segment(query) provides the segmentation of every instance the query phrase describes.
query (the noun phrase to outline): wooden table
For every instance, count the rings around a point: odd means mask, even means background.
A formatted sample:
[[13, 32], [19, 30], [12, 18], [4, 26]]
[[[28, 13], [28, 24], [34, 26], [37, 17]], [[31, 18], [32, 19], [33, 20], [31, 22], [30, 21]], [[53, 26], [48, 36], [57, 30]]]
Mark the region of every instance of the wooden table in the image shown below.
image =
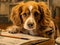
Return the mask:
[[2, 32], [0, 35], [0, 45], [55, 45], [54, 42], [54, 40], [47, 38], [39, 37], [28, 35], [19, 33], [15, 34], [11, 34], [7, 32]]

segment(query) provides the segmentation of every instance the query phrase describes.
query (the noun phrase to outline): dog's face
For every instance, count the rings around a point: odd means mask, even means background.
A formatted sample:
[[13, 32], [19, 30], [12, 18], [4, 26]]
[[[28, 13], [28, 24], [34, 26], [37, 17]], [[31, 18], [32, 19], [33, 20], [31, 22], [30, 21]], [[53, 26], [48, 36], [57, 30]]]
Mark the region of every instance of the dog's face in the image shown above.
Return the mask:
[[37, 4], [36, 6], [30, 5], [25, 6], [27, 5], [23, 6], [21, 16], [22, 14], [23, 24], [24, 22], [23, 27], [28, 30], [32, 30], [36, 29], [37, 24], [38, 26], [38, 22], [40, 19], [40, 11], [39, 11], [37, 6], [36, 8]]
[[[46, 12], [43, 12], [48, 10], [47, 7], [44, 11], [43, 7], [39, 6], [39, 4], [37, 3], [33, 3], [31, 2], [27, 3], [29, 2], [26, 3], [21, 7], [22, 11], [20, 14], [23, 21], [23, 27], [28, 30], [33, 30], [39, 27], [39, 23], [40, 23], [42, 19], [43, 21], [42, 15], [44, 18], [44, 13]], [[47, 19], [46, 18], [46, 20], [47, 20]], [[49, 21], [49, 20], [48, 19], [48, 21]]]
[[33, 30], [39, 28], [41, 27], [39, 26], [48, 26], [51, 19], [51, 16], [48, 8], [44, 2], [39, 2], [39, 3], [32, 1], [30, 2], [23, 3], [25, 2], [21, 3], [13, 8], [11, 15], [11, 19], [13, 23], [13, 24], [18, 25], [19, 25], [24, 28], [28, 30]]

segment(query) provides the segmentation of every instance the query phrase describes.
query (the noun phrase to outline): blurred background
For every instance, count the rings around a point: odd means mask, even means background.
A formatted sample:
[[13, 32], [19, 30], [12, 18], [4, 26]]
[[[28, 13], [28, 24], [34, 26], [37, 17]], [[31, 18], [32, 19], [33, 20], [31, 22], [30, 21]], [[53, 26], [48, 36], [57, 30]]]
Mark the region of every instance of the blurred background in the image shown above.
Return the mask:
[[[12, 24], [12, 23], [9, 19], [9, 18], [11, 11], [12, 7], [13, 7], [22, 1], [29, 1], [31, 0], [0, 0], [0, 28], [4, 28], [4, 29], [8, 26]], [[60, 28], [60, 0], [32, 0], [32, 1], [36, 1], [37, 2], [42, 1], [46, 2], [46, 3], [51, 11], [51, 12], [53, 19], [58, 26], [59, 30]]]

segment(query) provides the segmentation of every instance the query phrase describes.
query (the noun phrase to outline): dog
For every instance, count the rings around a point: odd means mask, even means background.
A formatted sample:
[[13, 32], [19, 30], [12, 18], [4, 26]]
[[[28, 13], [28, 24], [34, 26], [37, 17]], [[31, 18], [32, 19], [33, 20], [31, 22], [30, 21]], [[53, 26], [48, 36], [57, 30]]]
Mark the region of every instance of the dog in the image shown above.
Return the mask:
[[21, 2], [17, 5], [12, 8], [12, 12], [11, 13], [10, 18], [13, 23], [13, 26], [7, 28], [8, 32], [11, 33], [17, 33], [18, 32], [31, 35], [36, 36], [38, 36], [50, 38], [54, 39], [58, 37], [59, 35], [59, 31], [53, 21], [51, 14], [51, 12], [45, 2], [39, 2], [29, 1], [27, 2]]

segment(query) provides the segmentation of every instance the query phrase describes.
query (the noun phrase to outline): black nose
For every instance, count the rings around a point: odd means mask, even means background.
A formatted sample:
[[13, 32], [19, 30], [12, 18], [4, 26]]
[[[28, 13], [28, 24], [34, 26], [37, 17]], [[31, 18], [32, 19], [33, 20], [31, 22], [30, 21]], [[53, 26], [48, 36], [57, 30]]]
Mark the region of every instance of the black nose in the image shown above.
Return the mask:
[[32, 28], [34, 24], [33, 23], [29, 23], [31, 24], [28, 24], [28, 27]]

